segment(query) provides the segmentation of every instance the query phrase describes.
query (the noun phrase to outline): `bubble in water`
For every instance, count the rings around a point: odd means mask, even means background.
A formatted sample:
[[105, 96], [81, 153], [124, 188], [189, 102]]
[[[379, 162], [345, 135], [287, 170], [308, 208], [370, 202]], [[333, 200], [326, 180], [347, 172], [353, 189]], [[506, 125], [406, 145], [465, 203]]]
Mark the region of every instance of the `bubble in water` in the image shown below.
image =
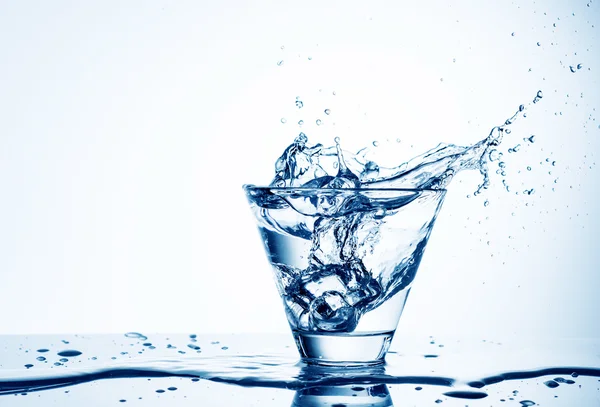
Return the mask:
[[321, 119], [317, 119], [316, 122], [316, 123], [319, 127], [322, 123]]
[[124, 334], [124, 336], [128, 338], [137, 339], [144, 341], [148, 339], [146, 336], [140, 333], [134, 332], [129, 332]]
[[283, 65], [284, 61], [282, 60], [281, 60], [277, 62], [278, 67], [279, 66]]
[[301, 101], [299, 96], [297, 96], [296, 99], [295, 103], [296, 107], [300, 108], [299, 109], [303, 107], [304, 105], [302, 101]]
[[532, 167], [531, 166], [527, 166], [527, 170], [530, 171], [532, 170]]
[[328, 115], [330, 114], [330, 109], [325, 109], [324, 112], [327, 116]]
[[58, 356], [67, 357], [74, 357], [78, 356], [82, 354], [83, 353], [77, 350], [65, 350], [57, 353]]
[[299, 120], [298, 123], [298, 125], [302, 126], [304, 123], [304, 121], [303, 120]]
[[281, 118], [280, 122], [281, 120], [281, 123], [285, 124], [287, 121], [285, 118]]

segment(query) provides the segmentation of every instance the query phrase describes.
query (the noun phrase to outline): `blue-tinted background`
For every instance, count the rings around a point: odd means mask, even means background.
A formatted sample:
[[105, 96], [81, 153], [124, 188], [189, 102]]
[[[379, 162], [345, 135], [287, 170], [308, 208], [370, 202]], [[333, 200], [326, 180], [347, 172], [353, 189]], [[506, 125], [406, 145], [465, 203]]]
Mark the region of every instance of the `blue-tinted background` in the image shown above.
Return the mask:
[[[468, 144], [478, 141], [542, 89], [544, 99], [514, 126], [502, 146], [512, 193], [506, 193], [497, 175], [485, 195], [467, 198], [481, 181], [478, 173], [463, 173], [453, 181], [399, 327], [401, 333], [419, 335], [448, 333], [481, 337], [530, 336], [598, 336], [600, 313], [597, 231], [600, 227], [598, 154], [600, 146], [600, 57], [598, 33], [600, 6], [596, 1], [506, 1], [350, 2], [346, 1], [168, 2], [154, 0], [131, 2], [18, 1], [0, 3], [0, 278], [0, 334], [63, 332], [287, 332], [288, 326], [240, 185], [245, 183], [266, 184], [272, 179], [274, 160], [302, 129], [312, 141], [329, 144], [339, 135], [345, 148], [355, 150], [374, 141], [401, 139], [398, 162], [444, 142]], [[522, 139], [535, 133], [536, 143], [527, 146]], [[305, 102], [302, 111], [293, 105], [297, 95]], [[519, 143], [523, 146], [515, 155], [505, 151]], [[532, 196], [523, 196], [522, 190], [536, 188]]]

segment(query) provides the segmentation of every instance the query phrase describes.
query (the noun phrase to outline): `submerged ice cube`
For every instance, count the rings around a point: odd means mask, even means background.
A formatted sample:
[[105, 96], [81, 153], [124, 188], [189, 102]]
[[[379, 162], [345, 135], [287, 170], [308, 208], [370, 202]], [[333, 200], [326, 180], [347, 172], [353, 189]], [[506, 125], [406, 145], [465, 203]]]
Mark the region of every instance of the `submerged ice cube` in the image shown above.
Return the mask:
[[354, 330], [358, 322], [357, 313], [357, 309], [347, 303], [343, 296], [339, 292], [333, 291], [326, 291], [311, 303], [309, 313], [309, 324], [318, 330], [328, 332], [345, 331], [350, 332]]

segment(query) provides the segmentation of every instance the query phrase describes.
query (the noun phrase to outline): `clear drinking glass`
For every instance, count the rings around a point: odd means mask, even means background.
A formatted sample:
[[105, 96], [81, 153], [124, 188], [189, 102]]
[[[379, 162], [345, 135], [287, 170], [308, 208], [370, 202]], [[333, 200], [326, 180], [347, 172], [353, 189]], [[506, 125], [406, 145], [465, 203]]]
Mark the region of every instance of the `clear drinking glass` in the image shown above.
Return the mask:
[[392, 339], [434, 223], [445, 196], [445, 190], [418, 189], [323, 189], [296, 187], [260, 187], [245, 184], [244, 189], [256, 220], [268, 259], [273, 269], [277, 287], [302, 360], [311, 364], [334, 366], [362, 366], [382, 363]]

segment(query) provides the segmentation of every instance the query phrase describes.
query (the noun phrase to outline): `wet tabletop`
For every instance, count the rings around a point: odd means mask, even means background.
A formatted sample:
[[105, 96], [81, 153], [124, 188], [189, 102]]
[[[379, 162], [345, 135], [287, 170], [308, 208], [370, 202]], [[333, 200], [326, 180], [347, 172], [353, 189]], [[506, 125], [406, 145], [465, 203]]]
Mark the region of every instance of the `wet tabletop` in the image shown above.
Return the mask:
[[276, 406], [374, 405], [379, 406], [529, 406], [600, 406], [600, 338], [559, 339], [515, 339], [507, 341], [442, 337], [396, 337], [384, 366], [365, 368], [320, 368], [300, 363], [291, 335], [219, 335], [126, 333], [117, 335], [62, 335], [0, 336], [0, 406], [75, 405], [97, 406], [112, 405], [164, 406], [183, 405]]

